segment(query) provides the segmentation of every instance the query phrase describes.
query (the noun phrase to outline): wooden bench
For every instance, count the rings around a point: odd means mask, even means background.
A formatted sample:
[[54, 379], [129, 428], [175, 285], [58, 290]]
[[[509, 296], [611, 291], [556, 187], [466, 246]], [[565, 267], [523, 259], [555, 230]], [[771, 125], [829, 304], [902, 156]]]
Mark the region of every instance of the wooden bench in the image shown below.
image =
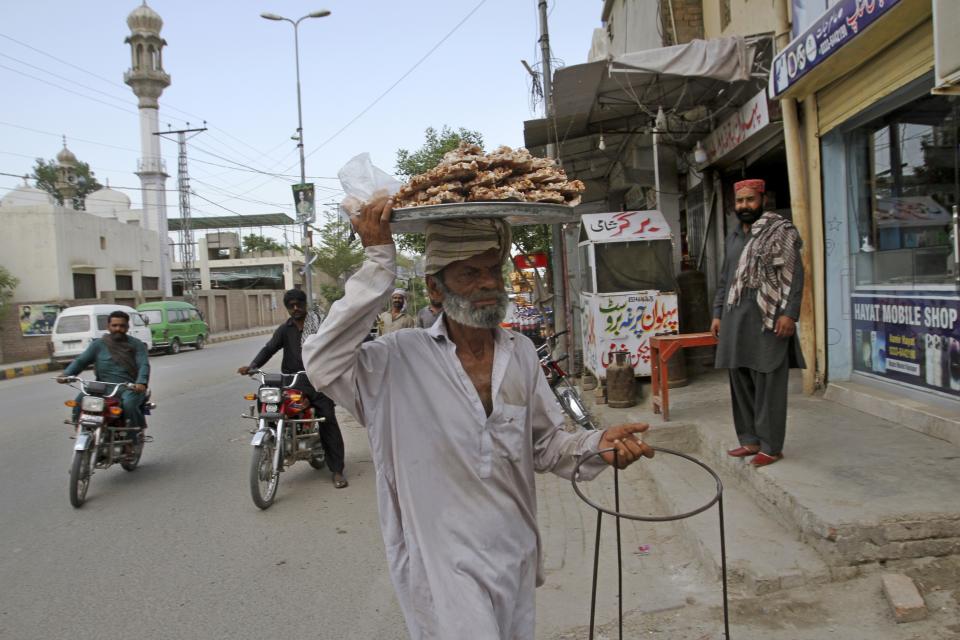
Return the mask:
[[650, 338], [651, 364], [652, 401], [654, 413], [662, 413], [664, 421], [669, 421], [669, 392], [668, 361], [675, 353], [684, 348], [716, 345], [718, 340], [709, 332], [698, 333], [666, 335], [657, 336]]

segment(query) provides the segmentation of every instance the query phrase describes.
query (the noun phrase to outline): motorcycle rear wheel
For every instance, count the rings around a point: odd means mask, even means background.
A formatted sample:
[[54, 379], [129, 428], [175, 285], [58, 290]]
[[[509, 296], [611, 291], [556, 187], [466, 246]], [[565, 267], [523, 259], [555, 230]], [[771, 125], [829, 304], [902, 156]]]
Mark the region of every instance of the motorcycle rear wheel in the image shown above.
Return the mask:
[[75, 508], [79, 508], [84, 504], [87, 491], [89, 487], [91, 472], [91, 461], [93, 449], [78, 451], [74, 451], [73, 459], [70, 472], [69, 494], [71, 505]]
[[274, 445], [270, 443], [254, 447], [251, 463], [249, 479], [252, 498], [255, 505], [262, 510], [269, 508], [273, 503], [279, 483], [279, 475], [273, 472]]

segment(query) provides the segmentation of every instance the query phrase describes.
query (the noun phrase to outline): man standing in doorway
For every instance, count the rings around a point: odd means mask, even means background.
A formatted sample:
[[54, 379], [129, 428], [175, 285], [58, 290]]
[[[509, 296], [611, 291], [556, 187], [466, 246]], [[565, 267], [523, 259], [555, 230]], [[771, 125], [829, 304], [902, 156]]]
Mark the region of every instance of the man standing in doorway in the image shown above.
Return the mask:
[[[284, 293], [283, 303], [291, 317], [278, 327], [267, 343], [255, 357], [249, 366], [239, 367], [238, 373], [244, 375], [265, 365], [278, 351], [283, 350], [281, 372], [285, 374], [295, 374], [305, 369], [302, 358], [302, 347], [304, 326], [308, 319], [306, 295], [301, 289], [290, 289]], [[326, 420], [320, 424], [320, 440], [326, 455], [326, 463], [332, 473], [333, 483], [336, 488], [343, 488], [349, 485], [344, 475], [345, 450], [343, 439], [335, 413], [335, 405], [328, 397], [314, 388], [304, 375], [297, 382], [296, 388], [304, 393], [309, 399], [317, 414]], [[319, 321], [311, 321], [316, 327], [308, 326], [308, 331], [316, 331], [319, 326]]]
[[382, 313], [378, 316], [378, 322], [380, 329], [380, 335], [383, 336], [398, 330], [408, 328], [415, 328], [415, 323], [414, 318], [405, 312], [406, 301], [407, 299], [405, 290], [398, 288], [391, 295], [391, 309]]
[[718, 339], [716, 367], [729, 369], [734, 422], [740, 446], [728, 451], [728, 455], [735, 457], [754, 456], [750, 464], [758, 467], [769, 465], [781, 459], [785, 436], [789, 369], [805, 367], [796, 332], [796, 321], [799, 317], [804, 276], [800, 255], [802, 242], [796, 229], [790, 221], [775, 212], [764, 212], [765, 184], [763, 180], [742, 180], [734, 185], [736, 214], [739, 222], [726, 238], [724, 262], [714, 302], [711, 331]]

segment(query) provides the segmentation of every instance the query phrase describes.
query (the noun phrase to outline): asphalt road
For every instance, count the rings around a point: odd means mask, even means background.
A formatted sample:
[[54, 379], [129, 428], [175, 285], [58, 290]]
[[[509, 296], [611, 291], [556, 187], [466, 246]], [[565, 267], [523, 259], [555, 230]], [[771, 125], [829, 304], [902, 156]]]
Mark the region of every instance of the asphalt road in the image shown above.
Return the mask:
[[253, 382], [233, 372], [249, 361], [266, 337], [255, 337], [152, 358], [153, 398], [160, 404], [149, 422], [154, 441], [146, 446], [140, 467], [131, 474], [116, 466], [93, 475], [85, 506], [75, 510], [68, 501], [68, 472], [73, 448], [63, 402], [75, 395], [72, 389], [55, 384], [47, 374], [0, 382], [0, 600], [0, 639], [118, 639], [375, 638], [388, 640], [407, 636], [387, 573], [376, 510], [374, 476], [364, 431], [345, 415], [341, 422], [346, 442], [349, 488], [335, 490], [328, 471], [316, 471], [302, 461], [283, 474], [276, 504], [262, 512], [251, 503], [247, 480], [251, 423], [238, 417], [248, 404], [241, 396], [256, 388]]

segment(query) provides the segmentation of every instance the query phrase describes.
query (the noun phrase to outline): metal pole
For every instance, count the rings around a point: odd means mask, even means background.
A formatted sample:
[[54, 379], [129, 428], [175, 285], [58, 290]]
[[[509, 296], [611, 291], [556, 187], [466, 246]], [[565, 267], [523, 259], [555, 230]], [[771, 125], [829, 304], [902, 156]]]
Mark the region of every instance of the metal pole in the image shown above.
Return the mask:
[[[551, 230], [553, 288], [554, 294], [553, 301], [554, 332], [559, 333], [567, 329], [567, 323], [565, 267], [565, 248], [563, 231], [561, 224], [553, 224]], [[554, 112], [552, 94], [552, 78], [547, 13], [547, 0], [538, 0], [541, 58], [545, 111], [545, 116], [549, 121], [553, 116]], [[570, 353], [566, 334], [559, 339], [557, 347], [560, 351]], [[547, 155], [555, 159], [559, 154], [555, 143], [549, 143], [547, 147]]]
[[[301, 18], [295, 22], [291, 21], [294, 28], [297, 96], [298, 124], [297, 132], [300, 166], [301, 185], [305, 184], [306, 180], [305, 173], [305, 158], [303, 132], [301, 90], [299, 59], [299, 49], [298, 30], [299, 22], [304, 19]], [[312, 240], [309, 231], [309, 216], [305, 213], [302, 222], [304, 265], [303, 269], [304, 287], [308, 308], [313, 308], [312, 275]], [[317, 204], [314, 200], [314, 209]]]

